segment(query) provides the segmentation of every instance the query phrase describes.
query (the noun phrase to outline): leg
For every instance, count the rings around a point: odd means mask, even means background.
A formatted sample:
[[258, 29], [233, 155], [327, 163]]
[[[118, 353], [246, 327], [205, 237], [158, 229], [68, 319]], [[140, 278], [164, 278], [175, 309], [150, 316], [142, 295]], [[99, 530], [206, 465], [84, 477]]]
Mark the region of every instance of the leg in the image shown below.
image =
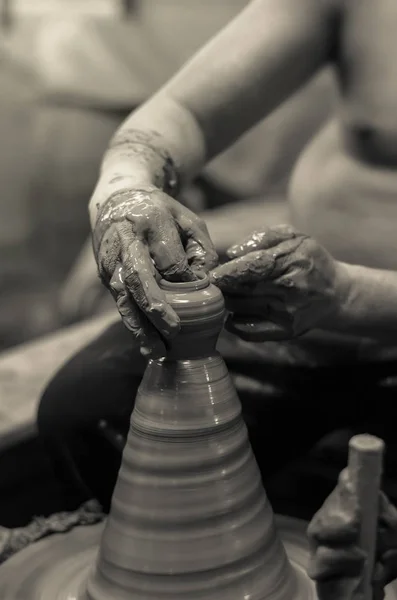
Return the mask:
[[79, 353], [57, 373], [43, 394], [38, 413], [38, 427], [40, 436], [46, 445], [55, 467], [57, 478], [63, 483], [65, 496], [69, 499], [68, 508], [74, 508], [88, 497], [96, 496], [106, 509], [108, 507], [120, 464], [120, 452], [116, 451], [100, 434], [98, 427], [100, 420], [105, 419], [125, 435], [128, 431], [129, 421], [136, 393], [145, 365], [131, 336], [121, 323], [116, 323]]

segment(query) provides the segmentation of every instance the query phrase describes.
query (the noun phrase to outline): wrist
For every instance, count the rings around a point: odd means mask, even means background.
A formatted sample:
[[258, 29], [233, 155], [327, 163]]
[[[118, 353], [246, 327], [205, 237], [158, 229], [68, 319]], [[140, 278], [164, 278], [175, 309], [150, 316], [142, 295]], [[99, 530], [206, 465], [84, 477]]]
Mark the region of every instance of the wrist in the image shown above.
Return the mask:
[[122, 127], [113, 137], [105, 154], [102, 163], [102, 171], [111, 170], [117, 170], [132, 176], [137, 173], [152, 182], [157, 188], [174, 197], [180, 192], [180, 180], [179, 171], [170, 152], [155, 134], [142, 130], [129, 129]]

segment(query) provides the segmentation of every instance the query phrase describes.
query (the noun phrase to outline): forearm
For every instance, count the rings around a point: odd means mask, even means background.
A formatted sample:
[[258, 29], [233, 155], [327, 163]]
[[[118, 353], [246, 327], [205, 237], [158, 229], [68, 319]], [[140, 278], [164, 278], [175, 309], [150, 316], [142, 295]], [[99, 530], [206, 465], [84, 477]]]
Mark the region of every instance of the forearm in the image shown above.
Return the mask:
[[253, 0], [236, 18], [208, 44], [152, 98], [130, 116], [115, 134], [102, 164], [102, 196], [95, 195], [95, 205], [91, 212], [107, 198], [114, 186], [119, 186], [120, 176], [124, 178], [122, 185], [129, 183], [135, 187], [153, 185], [175, 196], [180, 188], [200, 171], [204, 164], [227, 147], [262, 118], [266, 116], [315, 73], [327, 60], [331, 44], [329, 22], [322, 3], [317, 0]]
[[397, 337], [397, 273], [393, 271], [378, 270], [360, 266], [339, 263], [342, 284], [341, 289], [341, 295], [343, 299], [338, 313], [327, 329], [376, 339], [380, 341], [395, 341]]
[[200, 171], [206, 159], [205, 144], [203, 133], [194, 116], [190, 111], [164, 91], [162, 91], [129, 116], [116, 132], [111, 141], [102, 163], [101, 171], [109, 178], [109, 173], [135, 178], [137, 184], [152, 185], [163, 190], [175, 197], [181, 188]]

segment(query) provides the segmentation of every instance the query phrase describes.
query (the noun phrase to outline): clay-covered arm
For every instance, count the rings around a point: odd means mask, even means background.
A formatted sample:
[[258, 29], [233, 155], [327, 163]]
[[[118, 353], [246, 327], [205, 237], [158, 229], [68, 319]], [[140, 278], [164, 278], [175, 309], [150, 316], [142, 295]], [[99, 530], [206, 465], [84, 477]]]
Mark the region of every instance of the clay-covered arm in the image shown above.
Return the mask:
[[340, 302], [340, 307], [334, 318], [329, 321], [329, 329], [350, 334], [375, 338], [381, 341], [395, 341], [397, 337], [397, 273], [393, 271], [373, 269], [361, 266], [339, 263], [343, 281], [341, 288], [343, 295]]
[[100, 194], [95, 194], [95, 205], [91, 207], [91, 219], [95, 218], [98, 205], [105, 201], [122, 175], [124, 187], [128, 183], [134, 189], [152, 184], [175, 196], [178, 187], [175, 180], [179, 178], [179, 185], [195, 175], [207, 161], [223, 150], [308, 80], [328, 60], [333, 29], [325, 3], [319, 0], [253, 0], [237, 17], [210, 42], [171, 80], [154, 96], [128, 118], [116, 133], [104, 158], [99, 186]]

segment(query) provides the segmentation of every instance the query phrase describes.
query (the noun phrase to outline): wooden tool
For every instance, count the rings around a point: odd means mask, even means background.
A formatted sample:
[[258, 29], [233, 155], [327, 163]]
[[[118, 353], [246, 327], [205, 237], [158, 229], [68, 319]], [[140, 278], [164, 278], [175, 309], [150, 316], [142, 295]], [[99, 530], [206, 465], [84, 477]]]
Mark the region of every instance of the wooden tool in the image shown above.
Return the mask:
[[349, 443], [349, 450], [348, 467], [350, 478], [357, 494], [360, 513], [360, 531], [359, 546], [364, 551], [367, 558], [361, 585], [354, 600], [373, 600], [372, 579], [375, 564], [377, 537], [377, 525], [379, 509], [379, 495], [381, 484], [384, 449], [384, 443], [381, 439], [367, 434], [354, 436]]

